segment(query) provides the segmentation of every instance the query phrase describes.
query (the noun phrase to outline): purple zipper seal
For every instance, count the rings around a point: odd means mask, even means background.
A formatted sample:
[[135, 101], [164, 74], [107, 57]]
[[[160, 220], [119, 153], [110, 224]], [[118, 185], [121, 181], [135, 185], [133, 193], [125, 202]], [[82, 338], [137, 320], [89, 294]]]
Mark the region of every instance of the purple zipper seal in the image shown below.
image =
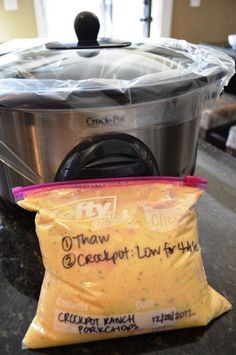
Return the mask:
[[117, 178], [95, 179], [89, 179], [70, 181], [55, 182], [45, 183], [23, 187], [16, 187], [12, 189], [12, 192], [16, 201], [24, 199], [26, 193], [34, 192], [46, 189], [50, 190], [59, 187], [99, 187], [96, 185], [106, 185], [110, 183], [116, 183], [118, 184], [124, 182], [141, 182], [145, 183], [152, 182], [158, 182], [178, 184], [185, 186], [198, 187], [205, 190], [207, 185], [207, 179], [203, 177], [193, 176], [178, 177], [160, 176], [155, 177], [152, 176], [148, 177], [123, 177]]

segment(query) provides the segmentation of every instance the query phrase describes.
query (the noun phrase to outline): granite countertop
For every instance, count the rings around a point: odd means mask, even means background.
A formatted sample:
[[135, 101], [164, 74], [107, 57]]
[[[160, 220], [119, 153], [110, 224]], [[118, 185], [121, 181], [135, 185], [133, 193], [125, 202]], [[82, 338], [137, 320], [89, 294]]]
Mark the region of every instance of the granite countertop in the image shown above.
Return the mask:
[[233, 305], [233, 310], [213, 321], [208, 326], [196, 328], [143, 335], [127, 338], [96, 342], [57, 348], [34, 350], [21, 350], [21, 341], [35, 313], [43, 272], [37, 239], [35, 236], [32, 216], [0, 212], [0, 315], [1, 319], [0, 328], [0, 354], [6, 355], [29, 354], [100, 354], [104, 355], [135, 354], [215, 354], [236, 354], [236, 315], [235, 311], [236, 289], [236, 159], [200, 140], [199, 147], [196, 174], [206, 176], [209, 182], [207, 191], [198, 204], [199, 230], [200, 241], [205, 268], [209, 284], [228, 298]]

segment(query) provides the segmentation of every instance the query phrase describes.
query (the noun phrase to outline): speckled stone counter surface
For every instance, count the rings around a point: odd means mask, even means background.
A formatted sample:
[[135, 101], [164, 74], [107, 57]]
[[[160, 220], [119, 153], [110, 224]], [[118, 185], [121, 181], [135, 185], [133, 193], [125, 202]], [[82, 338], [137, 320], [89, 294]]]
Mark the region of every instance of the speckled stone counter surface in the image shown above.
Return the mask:
[[224, 153], [200, 140], [199, 147], [196, 174], [206, 176], [209, 182], [207, 192], [202, 198], [197, 207], [199, 219], [199, 232], [205, 268], [210, 285], [227, 297], [233, 305], [233, 310], [214, 321], [206, 327], [156, 333], [121, 339], [111, 340], [64, 347], [35, 350], [21, 350], [21, 341], [35, 313], [41, 283], [43, 276], [43, 270], [37, 241], [31, 216], [26, 217], [20, 214], [0, 212], [0, 351], [0, 355], [35, 354], [95, 354], [105, 355], [134, 354], [215, 354], [236, 354], [236, 223], [236, 159]]

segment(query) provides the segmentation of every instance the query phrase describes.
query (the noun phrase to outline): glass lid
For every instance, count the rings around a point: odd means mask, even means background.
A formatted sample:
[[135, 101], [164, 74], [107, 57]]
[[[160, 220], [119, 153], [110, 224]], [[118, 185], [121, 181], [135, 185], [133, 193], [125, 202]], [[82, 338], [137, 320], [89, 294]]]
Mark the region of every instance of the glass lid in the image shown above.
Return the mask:
[[24, 108], [80, 108], [88, 105], [99, 106], [132, 104], [175, 97], [187, 91], [203, 88], [215, 82], [221, 81], [221, 86], [226, 85], [234, 72], [234, 61], [224, 53], [202, 46], [190, 44], [185, 41], [165, 38], [160, 38], [154, 43], [148, 41], [132, 44], [128, 42], [114, 41], [106, 39], [97, 40], [98, 29], [96, 25], [97, 18], [91, 20], [91, 14], [88, 23], [81, 25], [80, 13], [76, 18], [78, 23], [74, 26], [79, 39], [78, 44], [64, 44], [57, 42], [52, 42], [4, 55], [0, 57], [0, 105], [7, 107]]

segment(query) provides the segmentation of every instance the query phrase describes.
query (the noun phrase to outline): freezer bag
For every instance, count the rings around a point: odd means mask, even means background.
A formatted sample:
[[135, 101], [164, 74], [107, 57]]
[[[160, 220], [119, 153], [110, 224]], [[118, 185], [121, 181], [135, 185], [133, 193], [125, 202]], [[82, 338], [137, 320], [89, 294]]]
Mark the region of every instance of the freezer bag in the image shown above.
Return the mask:
[[109, 338], [129, 336], [143, 333], [206, 325], [214, 318], [229, 310], [232, 306], [227, 300], [208, 285], [203, 266], [198, 236], [197, 218], [194, 206], [206, 187], [206, 180], [198, 177], [168, 178], [127, 178], [53, 183], [13, 189], [14, 195], [18, 204], [28, 210], [37, 212], [35, 223], [45, 268], [45, 273], [36, 314], [23, 340], [23, 348], [38, 348], [92, 341]]

